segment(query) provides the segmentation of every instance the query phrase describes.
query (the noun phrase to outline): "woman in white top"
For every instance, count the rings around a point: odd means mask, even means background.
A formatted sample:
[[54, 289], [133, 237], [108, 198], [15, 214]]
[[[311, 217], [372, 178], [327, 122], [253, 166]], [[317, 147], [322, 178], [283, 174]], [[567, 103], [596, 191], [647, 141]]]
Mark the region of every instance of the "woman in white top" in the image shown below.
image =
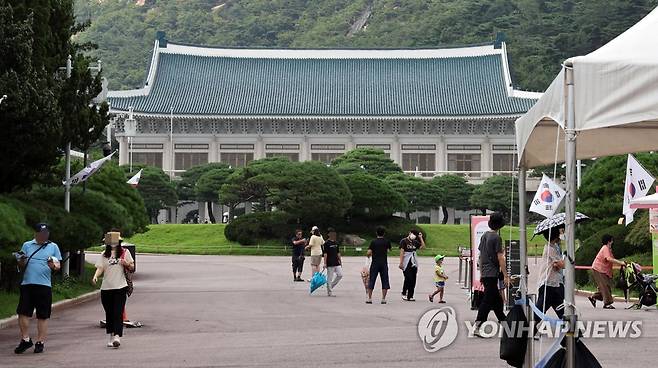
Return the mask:
[[95, 265], [96, 271], [92, 280], [93, 284], [96, 285], [100, 276], [104, 274], [101, 286], [101, 299], [106, 315], [106, 331], [109, 336], [109, 341], [107, 346], [117, 348], [120, 346], [120, 340], [123, 330], [123, 318], [122, 318], [127, 296], [128, 284], [125, 276], [124, 269], [134, 270], [134, 262], [130, 252], [122, 247], [117, 239], [116, 241], [110, 241], [105, 250]]
[[311, 268], [312, 270], [311, 277], [317, 272], [319, 272], [322, 259], [323, 255], [322, 250], [322, 245], [324, 244], [324, 240], [320, 233], [318, 226], [313, 226], [312, 230], [312, 234], [306, 247], [306, 249], [310, 249], [311, 259]]

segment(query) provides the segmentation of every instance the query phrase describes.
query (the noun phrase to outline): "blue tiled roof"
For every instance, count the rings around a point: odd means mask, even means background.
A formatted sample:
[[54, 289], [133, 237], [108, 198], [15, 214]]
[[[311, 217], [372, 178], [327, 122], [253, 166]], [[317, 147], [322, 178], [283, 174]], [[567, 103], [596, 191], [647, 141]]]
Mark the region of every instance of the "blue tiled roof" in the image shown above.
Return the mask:
[[504, 65], [500, 54], [438, 58], [272, 58], [204, 56], [164, 52], [159, 54], [155, 77], [148, 95], [127, 97], [107, 97], [113, 110], [127, 110], [132, 106], [135, 112], [154, 114], [169, 114], [172, 108], [175, 114], [209, 116], [237, 115], [242, 116], [448, 116], [478, 116], [523, 114], [535, 103], [535, 99], [509, 97], [505, 83]]

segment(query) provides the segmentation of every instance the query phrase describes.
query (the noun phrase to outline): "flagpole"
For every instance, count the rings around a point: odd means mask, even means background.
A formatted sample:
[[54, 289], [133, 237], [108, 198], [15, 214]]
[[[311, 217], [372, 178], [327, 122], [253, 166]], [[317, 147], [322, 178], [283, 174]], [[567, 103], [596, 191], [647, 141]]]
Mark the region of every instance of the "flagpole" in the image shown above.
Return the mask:
[[572, 63], [566, 61], [565, 65], [566, 105], [567, 114], [565, 128], [566, 137], [565, 150], [566, 176], [567, 191], [565, 207], [565, 233], [567, 244], [565, 271], [565, 318], [568, 324], [568, 330], [566, 334], [566, 368], [575, 368], [576, 325], [577, 321], [577, 316], [575, 312], [575, 219], [577, 183], [576, 171], [577, 143], [575, 115], [575, 101], [574, 72]]
[[169, 173], [170, 179], [171, 180], [173, 176], [174, 164], [174, 153], [173, 132], [173, 107], [170, 107], [170, 146], [171, 150], [170, 159], [170, 169]]

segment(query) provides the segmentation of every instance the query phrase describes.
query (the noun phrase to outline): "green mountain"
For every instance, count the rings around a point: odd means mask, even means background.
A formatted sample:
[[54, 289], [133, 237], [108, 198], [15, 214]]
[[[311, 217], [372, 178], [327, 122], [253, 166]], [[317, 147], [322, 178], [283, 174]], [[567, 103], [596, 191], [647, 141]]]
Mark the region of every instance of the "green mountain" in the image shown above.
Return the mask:
[[78, 0], [75, 5], [78, 21], [91, 21], [91, 25], [76, 37], [78, 42], [90, 42], [99, 46], [92, 54], [103, 61], [105, 76], [109, 78], [111, 90], [142, 87], [157, 30], [165, 31], [170, 41], [219, 46], [319, 48], [326, 47], [365, 48], [407, 48], [438, 47], [492, 42], [500, 31], [505, 34], [514, 81], [519, 89], [543, 91], [560, 68], [560, 63], [568, 57], [587, 53], [601, 46], [634, 24], [658, 5], [658, 0], [581, 0], [283, 0], [165, 0]]

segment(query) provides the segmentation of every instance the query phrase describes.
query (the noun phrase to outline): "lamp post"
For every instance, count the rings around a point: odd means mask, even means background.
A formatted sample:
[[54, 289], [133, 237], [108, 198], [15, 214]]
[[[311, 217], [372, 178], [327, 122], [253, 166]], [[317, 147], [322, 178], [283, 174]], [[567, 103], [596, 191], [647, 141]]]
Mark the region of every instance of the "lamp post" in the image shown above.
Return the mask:
[[[71, 182], [70, 184], [71, 172], [71, 143], [69, 140], [66, 145], [65, 156], [66, 165], [65, 176], [65, 200], [64, 207], [66, 212], [70, 212], [70, 190]], [[62, 272], [65, 277], [69, 277], [69, 268], [70, 264], [69, 259], [69, 252], [67, 250], [63, 256], [64, 260], [62, 266]], [[72, 56], [68, 55], [66, 66], [61, 68], [66, 71], [66, 79], [70, 79], [72, 74]], [[100, 72], [102, 67], [100, 59], [95, 67], [90, 66], [88, 69]]]
[[129, 109], [129, 117], [124, 122], [124, 135], [128, 138], [129, 150], [129, 170], [132, 174], [133, 159], [132, 158], [132, 151], [133, 138], [137, 132], [137, 123], [133, 115], [133, 108], [132, 105]]

